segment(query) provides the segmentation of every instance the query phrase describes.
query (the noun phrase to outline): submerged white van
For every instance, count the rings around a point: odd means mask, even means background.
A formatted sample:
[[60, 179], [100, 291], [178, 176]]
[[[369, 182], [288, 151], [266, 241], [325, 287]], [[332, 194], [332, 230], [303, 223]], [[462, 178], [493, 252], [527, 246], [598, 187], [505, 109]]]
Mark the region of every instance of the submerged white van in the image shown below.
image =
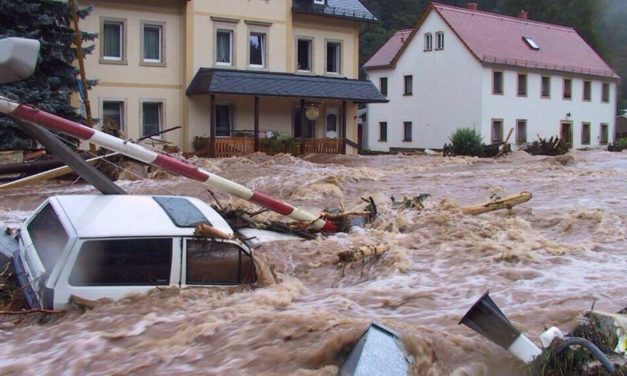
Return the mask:
[[[233, 236], [233, 231], [223, 218], [207, 204], [195, 198], [175, 196], [91, 195], [52, 196], [38, 207], [30, 218], [21, 226], [12, 255], [15, 271], [31, 308], [62, 309], [66, 307], [72, 295], [89, 300], [104, 298], [116, 300], [133, 294], [144, 293], [156, 287], [176, 286], [180, 287], [252, 284], [258, 279], [251, 249]], [[208, 224], [233, 239], [218, 239], [194, 236], [194, 229], [199, 224]]]

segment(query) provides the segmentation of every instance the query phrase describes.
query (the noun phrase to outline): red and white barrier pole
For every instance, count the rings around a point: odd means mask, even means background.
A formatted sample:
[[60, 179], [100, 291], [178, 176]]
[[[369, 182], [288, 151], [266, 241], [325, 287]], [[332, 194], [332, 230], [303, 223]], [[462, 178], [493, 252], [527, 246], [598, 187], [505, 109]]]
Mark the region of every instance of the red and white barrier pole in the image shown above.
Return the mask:
[[14, 102], [0, 96], [0, 112], [27, 121], [40, 125], [50, 130], [57, 131], [120, 153], [131, 158], [156, 166], [172, 173], [184, 176], [203, 183], [216, 190], [227, 193], [254, 203], [300, 222], [311, 223], [311, 228], [324, 232], [336, 232], [336, 227], [333, 222], [326, 220], [262, 193], [253, 191], [241, 185], [177, 159], [165, 154], [154, 151], [137, 144], [123, 140], [105, 133], [32, 107]]

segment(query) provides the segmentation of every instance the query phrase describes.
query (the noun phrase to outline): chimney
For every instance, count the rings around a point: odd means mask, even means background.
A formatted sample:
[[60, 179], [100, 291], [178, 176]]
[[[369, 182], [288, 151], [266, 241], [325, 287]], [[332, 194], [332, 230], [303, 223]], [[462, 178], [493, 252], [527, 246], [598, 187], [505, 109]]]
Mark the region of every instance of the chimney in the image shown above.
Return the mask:
[[528, 12], [523, 10], [521, 10], [518, 14], [518, 18], [520, 19], [527, 20], [528, 18]]
[[478, 3], [474, 2], [469, 2], [468, 4], [467, 2], [467, 7], [469, 10], [476, 11], [478, 10]]

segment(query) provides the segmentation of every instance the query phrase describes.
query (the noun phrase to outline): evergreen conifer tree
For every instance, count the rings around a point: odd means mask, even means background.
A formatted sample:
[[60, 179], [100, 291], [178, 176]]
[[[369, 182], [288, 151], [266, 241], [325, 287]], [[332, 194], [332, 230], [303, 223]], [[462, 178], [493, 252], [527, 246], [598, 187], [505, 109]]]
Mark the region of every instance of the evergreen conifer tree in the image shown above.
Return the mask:
[[[13, 37], [22, 37], [40, 40], [41, 46], [36, 72], [29, 78], [19, 82], [0, 86], [0, 95], [32, 105], [65, 118], [84, 123], [83, 117], [70, 104], [70, 95], [77, 90], [77, 68], [72, 64], [76, 57], [75, 50], [72, 45], [74, 38], [74, 31], [71, 27], [72, 16], [70, 4], [51, 0], [29, 0], [25, 1], [9, 0], [0, 0], [0, 38]], [[4, 115], [0, 115], [0, 150], [22, 149], [28, 147], [32, 142], [22, 134], [12, 120]], [[89, 33], [82, 33], [83, 42], [93, 41], [98, 35]], [[84, 18], [92, 11], [88, 8], [79, 10], [79, 18]], [[94, 48], [93, 44], [82, 49], [85, 54], [90, 53]]]

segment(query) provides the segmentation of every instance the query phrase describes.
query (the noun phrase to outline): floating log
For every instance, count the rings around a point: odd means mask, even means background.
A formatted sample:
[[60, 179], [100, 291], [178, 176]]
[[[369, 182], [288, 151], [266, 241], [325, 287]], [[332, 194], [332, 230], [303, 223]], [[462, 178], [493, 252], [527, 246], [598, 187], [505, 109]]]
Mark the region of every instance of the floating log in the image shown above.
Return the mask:
[[337, 263], [346, 263], [361, 260], [367, 257], [376, 256], [380, 255], [384, 253], [389, 250], [389, 246], [385, 244], [363, 246], [345, 251], [339, 252], [337, 255], [339, 259]]
[[462, 208], [463, 213], [469, 215], [477, 215], [497, 210], [504, 209], [510, 209], [515, 206], [523, 203], [528, 201], [532, 198], [532, 194], [529, 192], [520, 192], [520, 193], [495, 200], [483, 203], [473, 205]]

